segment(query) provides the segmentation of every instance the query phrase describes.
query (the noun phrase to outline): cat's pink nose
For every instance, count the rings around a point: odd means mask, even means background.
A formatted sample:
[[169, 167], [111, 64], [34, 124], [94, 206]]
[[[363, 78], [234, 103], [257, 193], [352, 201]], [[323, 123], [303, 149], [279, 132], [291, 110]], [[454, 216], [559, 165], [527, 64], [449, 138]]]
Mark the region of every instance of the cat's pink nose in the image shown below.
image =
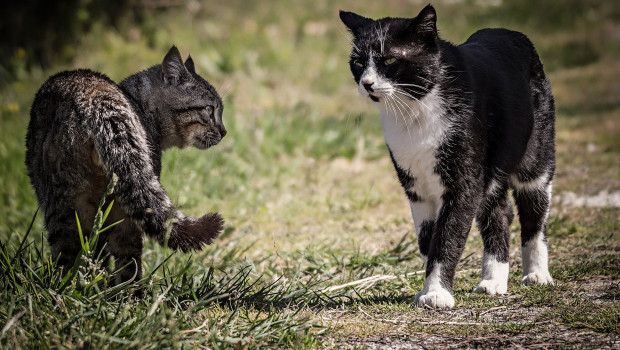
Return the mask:
[[368, 91], [371, 92], [373, 92], [372, 85], [375, 83], [371, 82], [362, 82], [363, 87]]

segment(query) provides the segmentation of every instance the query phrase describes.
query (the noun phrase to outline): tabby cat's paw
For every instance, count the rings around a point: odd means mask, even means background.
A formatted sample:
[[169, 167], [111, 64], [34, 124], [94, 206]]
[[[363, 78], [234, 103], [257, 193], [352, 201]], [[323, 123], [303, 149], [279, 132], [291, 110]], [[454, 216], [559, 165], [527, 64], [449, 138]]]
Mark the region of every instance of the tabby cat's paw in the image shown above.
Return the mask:
[[507, 281], [502, 281], [490, 279], [488, 280], [482, 280], [477, 287], [475, 287], [473, 291], [476, 293], [485, 293], [490, 295], [503, 294], [507, 292]]
[[549, 272], [544, 271], [546, 272], [536, 272], [530, 273], [524, 276], [522, 280], [522, 284], [526, 285], [545, 284], [554, 284], [553, 279], [549, 273]]
[[439, 290], [431, 291], [427, 292], [423, 291], [417, 294], [415, 300], [417, 306], [423, 308], [442, 309], [446, 309], [453, 308], [456, 302], [450, 292], [444, 289]]
[[181, 249], [184, 253], [191, 250], [201, 250], [204, 246], [212, 243], [213, 239], [217, 238], [223, 230], [224, 226], [224, 221], [219, 213], [209, 213], [199, 218], [184, 217], [174, 224], [170, 236], [168, 243], [169, 247], [175, 250]]

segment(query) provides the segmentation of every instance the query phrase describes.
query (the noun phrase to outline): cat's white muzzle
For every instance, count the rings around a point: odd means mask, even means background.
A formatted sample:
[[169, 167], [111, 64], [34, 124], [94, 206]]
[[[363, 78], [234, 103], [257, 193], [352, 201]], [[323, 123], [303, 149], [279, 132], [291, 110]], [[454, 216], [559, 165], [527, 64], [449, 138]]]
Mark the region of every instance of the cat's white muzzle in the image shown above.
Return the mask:
[[361, 77], [358, 86], [358, 92], [364, 97], [369, 97], [372, 101], [376, 103], [380, 102], [380, 98], [390, 94], [392, 90], [392, 85], [378, 74], [375, 68], [374, 63], [370, 59], [368, 67], [364, 72]]

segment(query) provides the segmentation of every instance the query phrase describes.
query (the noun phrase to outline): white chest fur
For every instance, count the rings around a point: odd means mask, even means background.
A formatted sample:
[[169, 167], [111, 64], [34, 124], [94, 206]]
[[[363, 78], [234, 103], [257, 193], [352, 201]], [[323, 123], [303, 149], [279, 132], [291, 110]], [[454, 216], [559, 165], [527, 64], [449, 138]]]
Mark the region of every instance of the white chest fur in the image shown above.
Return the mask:
[[390, 103], [389, 99], [377, 103], [381, 116], [381, 121], [386, 142], [390, 149], [397, 164], [415, 178], [414, 187], [410, 189], [422, 197], [423, 201], [428, 201], [435, 209], [439, 208], [444, 187], [440, 177], [435, 171], [437, 163], [437, 150], [446, 137], [447, 126], [442, 117], [444, 113], [440, 98], [434, 90], [423, 98], [420, 103], [408, 99], [402, 100], [397, 103]]

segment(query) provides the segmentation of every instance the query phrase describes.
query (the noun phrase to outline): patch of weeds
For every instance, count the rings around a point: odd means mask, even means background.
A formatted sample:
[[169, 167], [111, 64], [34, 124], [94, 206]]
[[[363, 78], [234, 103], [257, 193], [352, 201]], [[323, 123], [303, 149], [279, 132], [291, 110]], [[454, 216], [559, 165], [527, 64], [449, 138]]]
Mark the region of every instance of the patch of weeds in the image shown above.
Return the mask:
[[[397, 277], [398, 283], [403, 284], [412, 281], [417, 285], [424, 276], [413, 275], [405, 277], [405, 273], [399, 272], [403, 263], [413, 260], [416, 256], [417, 246], [408, 239], [408, 235], [404, 235], [401, 239], [393, 248], [373, 254], [359, 249], [352, 251], [344, 251], [321, 245], [292, 253], [281, 253], [283, 260], [298, 262], [294, 266], [286, 266], [285, 273], [292, 273], [301, 272], [309, 276], [320, 275], [328, 278], [331, 283], [343, 283], [362, 279], [377, 274], [389, 274]], [[380, 285], [381, 279], [358, 285], [354, 287], [367, 287], [376, 283]], [[343, 290], [352, 290], [351, 287]]]
[[471, 290], [473, 289], [455, 289], [454, 294], [455, 302], [457, 307], [462, 308], [472, 309], [485, 310], [495, 307], [506, 305], [507, 299], [500, 295], [489, 295], [485, 293], [475, 293]]
[[558, 279], [566, 281], [575, 280], [582, 278], [590, 278], [593, 276], [606, 276], [615, 279], [620, 278], [620, 255], [616, 254], [606, 254], [596, 257], [590, 258], [586, 256], [578, 257], [579, 263], [572, 265], [568, 265], [558, 268], [552, 269], [552, 275]]
[[318, 345], [318, 338], [306, 330], [302, 330], [290, 329], [282, 334], [281, 338], [278, 342], [285, 347], [293, 349], [315, 349]]
[[[560, 216], [550, 216], [548, 223], [548, 233], [550, 237], [565, 238], [583, 238], [587, 244], [604, 243], [612, 246], [618, 246], [618, 241], [620, 229], [620, 216], [617, 208], [575, 208], [567, 214]], [[572, 242], [566, 244], [574, 244]]]
[[559, 301], [555, 307], [547, 311], [545, 315], [550, 318], [558, 320], [565, 325], [571, 328], [584, 329], [589, 329], [596, 332], [605, 333], [616, 333], [620, 332], [620, 308], [615, 304], [601, 304], [595, 303], [588, 299], [580, 298], [574, 298], [566, 301]]
[[368, 292], [363, 291], [359, 292], [355, 290], [350, 294], [355, 297], [352, 304], [348, 304], [357, 309], [357, 305], [363, 305], [374, 308], [378, 305], [384, 305], [380, 309], [386, 310], [391, 309], [393, 310], [400, 309], [416, 310], [414, 302], [414, 296], [397, 289], [391, 289], [387, 291], [381, 290], [377, 292], [374, 291]]
[[552, 285], [548, 284], [544, 285], [522, 286], [520, 291], [519, 291], [523, 298], [522, 302], [525, 307], [549, 307], [554, 306], [557, 301], [557, 291], [563, 288], [561, 284], [556, 281], [556, 284]]
[[601, 294], [601, 299], [605, 300], [614, 301], [620, 301], [620, 282], [615, 282], [608, 285], [603, 292], [602, 296]]
[[571, 221], [566, 217], [551, 216], [548, 221], [547, 226], [548, 236], [561, 238], [571, 236], [575, 234], [584, 230], [584, 227], [580, 223]]
[[[226, 261], [221, 264], [236, 266], [226, 272], [199, 265], [200, 260], [187, 259], [185, 265], [170, 266], [172, 255], [158, 257], [160, 263], [137, 282], [126, 282], [108, 288], [108, 280], [114, 277], [101, 268], [101, 259], [92, 253], [97, 244], [97, 233], [111, 228], [114, 224], [101, 228], [112, 206], [103, 211], [103, 200], [90, 237], [84, 236], [77, 221], [83, 250], [72, 268], [63, 275], [52, 260], [29, 238], [28, 231], [17, 248], [12, 249], [0, 239], [0, 274], [8, 277], [0, 280], [0, 324], [4, 324], [0, 339], [0, 347], [13, 348], [26, 347], [31, 348], [62, 347], [66, 344], [75, 344], [83, 348], [103, 348], [109, 346], [132, 347], [145, 343], [144, 349], [153, 349], [202, 344], [212, 347], [241, 347], [312, 348], [317, 344], [313, 332], [317, 327], [305, 316], [299, 314], [305, 303], [316, 297], [306, 285], [297, 281], [283, 283], [280, 279], [268, 283], [260, 276], [256, 277], [252, 262], [246, 261]], [[232, 259], [236, 254], [210, 247], [212, 255]], [[136, 289], [145, 293], [143, 298], [133, 296]]]

